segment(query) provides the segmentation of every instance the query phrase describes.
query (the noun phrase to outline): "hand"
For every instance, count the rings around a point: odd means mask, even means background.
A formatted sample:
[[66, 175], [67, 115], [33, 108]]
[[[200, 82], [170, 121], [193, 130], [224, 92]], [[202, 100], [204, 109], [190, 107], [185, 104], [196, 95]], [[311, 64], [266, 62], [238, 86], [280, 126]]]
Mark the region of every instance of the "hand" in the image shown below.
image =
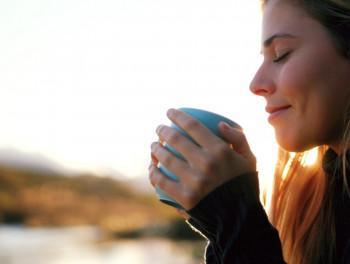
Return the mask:
[[[256, 169], [256, 160], [250, 149], [247, 141], [242, 131], [230, 127], [225, 123], [220, 123], [218, 128], [224, 140], [216, 136], [206, 127], [196, 119], [181, 111], [173, 109], [170, 109], [167, 114], [169, 119], [185, 131], [197, 144], [193, 142], [174, 129], [168, 126], [162, 125], [157, 128], [157, 133], [161, 141], [152, 143], [151, 148], [151, 154], [154, 164], [149, 167], [151, 183], [161, 189], [180, 203], [184, 208], [189, 209], [193, 208], [199, 201], [212, 191], [223, 183], [239, 175], [257, 170]], [[175, 182], [163, 174], [157, 167], [158, 161], [175, 174], [181, 181]], [[176, 150], [184, 157], [186, 161], [184, 161], [174, 155], [163, 146], [163, 142], [166, 142]]]

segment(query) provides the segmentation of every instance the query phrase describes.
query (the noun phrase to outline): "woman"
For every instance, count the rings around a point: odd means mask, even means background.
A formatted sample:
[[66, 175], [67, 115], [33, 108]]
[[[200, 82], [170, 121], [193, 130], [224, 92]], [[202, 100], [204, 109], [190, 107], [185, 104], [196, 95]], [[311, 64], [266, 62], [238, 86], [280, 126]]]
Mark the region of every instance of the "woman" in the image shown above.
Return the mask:
[[[280, 147], [275, 176], [271, 209], [268, 218], [260, 202], [255, 159], [242, 132], [220, 122], [219, 129], [225, 141], [216, 137], [201, 124], [181, 111], [171, 109], [167, 112], [169, 119], [184, 129], [199, 145], [194, 144], [169, 127], [161, 125], [156, 129], [161, 142], [165, 141], [179, 151], [189, 163], [183, 162], [168, 152], [161, 144], [156, 142], [151, 145], [152, 159], [156, 165], [158, 161], [175, 173], [181, 182], [173, 182], [163, 175], [155, 165], [149, 166], [151, 183], [157, 186], [181, 203], [187, 211], [182, 213], [191, 225], [205, 236], [209, 241], [206, 253], [206, 263], [286, 263], [350, 263], [350, 194], [349, 190], [350, 172], [350, 2], [343, 0], [267, 0], [263, 2], [262, 43], [263, 62], [252, 81], [250, 88], [253, 93], [266, 99], [266, 110], [269, 114], [268, 121], [274, 128], [277, 141]], [[318, 159], [314, 165], [306, 167], [305, 162], [309, 149], [318, 148]]]

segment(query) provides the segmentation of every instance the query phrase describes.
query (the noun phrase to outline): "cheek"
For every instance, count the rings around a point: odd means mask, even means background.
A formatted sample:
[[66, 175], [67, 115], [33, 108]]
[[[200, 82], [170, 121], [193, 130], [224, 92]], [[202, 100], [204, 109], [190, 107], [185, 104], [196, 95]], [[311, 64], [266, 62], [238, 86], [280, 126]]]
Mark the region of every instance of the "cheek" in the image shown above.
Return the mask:
[[293, 110], [284, 122], [275, 127], [276, 138], [281, 147], [289, 151], [302, 151], [318, 145], [332, 143], [339, 138], [340, 132], [341, 117], [344, 115], [345, 108], [350, 99], [344, 90], [347, 89], [350, 91], [350, 66], [343, 62], [339, 61], [340, 59], [327, 53], [321, 52], [318, 54], [309, 50], [307, 54], [296, 53], [284, 64], [280, 66], [277, 79], [278, 91], [283, 98], [293, 106]]
[[308, 56], [303, 56], [301, 55], [293, 57], [284, 65], [281, 67], [278, 77], [279, 75], [280, 92], [293, 102], [295, 100], [295, 104], [299, 104], [305, 101], [309, 101], [312, 97], [320, 92], [318, 87], [325, 81], [325, 76], [329, 76], [329, 64], [322, 61], [316, 58], [312, 54], [308, 54]]
[[305, 72], [302, 65], [296, 60], [290, 60], [290, 61], [281, 67], [280, 71], [278, 75], [279, 77], [278, 81], [280, 90], [284, 95], [289, 96], [293, 95], [298, 92], [302, 89], [300, 88], [305, 86], [305, 82], [307, 81]]
[[322, 82], [321, 77], [324, 73], [324, 67], [319, 67], [311, 62], [306, 64], [296, 60], [290, 61], [281, 68], [279, 76], [279, 90], [284, 99], [290, 103], [293, 108], [291, 112], [286, 115], [285, 120], [275, 126], [275, 132], [276, 140], [283, 149], [294, 152], [304, 151], [313, 147], [317, 144], [319, 133], [322, 126], [327, 125], [325, 121], [326, 117], [323, 112], [327, 96], [320, 91], [325, 88], [329, 91], [329, 87], [321, 87]]

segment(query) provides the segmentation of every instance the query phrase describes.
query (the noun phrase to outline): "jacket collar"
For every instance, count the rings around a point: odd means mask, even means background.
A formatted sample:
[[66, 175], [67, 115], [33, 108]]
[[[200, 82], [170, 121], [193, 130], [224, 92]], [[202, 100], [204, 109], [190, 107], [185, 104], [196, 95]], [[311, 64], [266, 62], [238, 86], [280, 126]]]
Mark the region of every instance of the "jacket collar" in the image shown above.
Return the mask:
[[[323, 170], [327, 173], [333, 175], [342, 175], [343, 173], [343, 160], [344, 154], [340, 155], [337, 154], [334, 150], [330, 148], [326, 152], [323, 158], [322, 163]], [[349, 177], [350, 171], [350, 149], [348, 149], [345, 154], [346, 164], [346, 172]]]

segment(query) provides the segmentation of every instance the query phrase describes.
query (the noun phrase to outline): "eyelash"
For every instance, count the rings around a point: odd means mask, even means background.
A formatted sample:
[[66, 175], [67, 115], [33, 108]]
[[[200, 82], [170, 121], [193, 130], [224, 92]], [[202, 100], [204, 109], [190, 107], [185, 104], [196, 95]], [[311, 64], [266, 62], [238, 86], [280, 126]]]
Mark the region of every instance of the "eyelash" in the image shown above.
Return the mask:
[[291, 52], [288, 52], [286, 53], [274, 60], [272, 61], [275, 63], [279, 62], [286, 58], [290, 53]]

